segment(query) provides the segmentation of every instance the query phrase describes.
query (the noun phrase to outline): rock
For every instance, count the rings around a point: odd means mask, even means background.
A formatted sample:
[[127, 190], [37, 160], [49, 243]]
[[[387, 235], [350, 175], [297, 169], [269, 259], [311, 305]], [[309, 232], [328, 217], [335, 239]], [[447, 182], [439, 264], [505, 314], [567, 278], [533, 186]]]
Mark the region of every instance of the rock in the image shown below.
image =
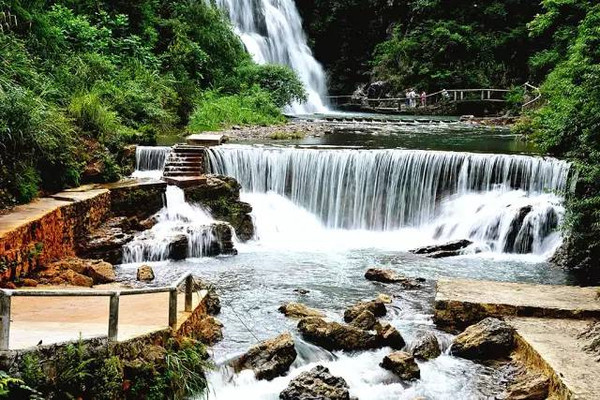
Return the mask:
[[212, 223], [211, 229], [213, 235], [216, 240], [212, 241], [209, 247], [206, 256], [228, 255], [237, 255], [237, 251], [234, 246], [233, 240], [234, 232], [232, 226], [228, 223], [222, 222]]
[[385, 315], [387, 311], [383, 302], [378, 300], [371, 301], [365, 302], [360, 302], [347, 309], [344, 313], [344, 322], [350, 322], [352, 321], [365, 310], [369, 311], [376, 317], [380, 317]]
[[514, 329], [505, 322], [495, 318], [487, 318], [476, 324], [470, 326], [462, 333], [455, 338], [450, 350], [451, 354], [459, 357], [476, 360], [490, 360], [502, 358], [508, 356], [514, 347]]
[[310, 291], [305, 289], [297, 288], [298, 289], [294, 289], [294, 292], [302, 295], [306, 295], [306, 294], [310, 293]]
[[425, 360], [433, 359], [437, 357], [441, 354], [440, 346], [437, 337], [433, 334], [428, 332], [419, 338], [414, 345], [412, 352], [413, 356], [418, 359]]
[[413, 356], [406, 352], [398, 351], [400, 352], [395, 352], [385, 357], [380, 365], [383, 368], [392, 372], [403, 380], [411, 380], [420, 378], [420, 370], [413, 357]]
[[102, 284], [115, 282], [116, 278], [115, 271], [113, 265], [103, 261], [92, 262], [88, 267], [86, 271], [86, 275], [92, 278], [95, 284]]
[[420, 287], [419, 283], [415, 280], [413, 280], [398, 274], [394, 270], [388, 269], [370, 268], [365, 274], [365, 278], [371, 281], [383, 283], [398, 283], [402, 284], [405, 288], [415, 288]]
[[1, 288], [6, 289], [13, 290], [17, 289], [17, 287], [13, 282], [7, 281], [8, 282], [3, 282], [0, 284], [1, 286]]
[[294, 342], [290, 333], [285, 333], [275, 338], [262, 342], [254, 346], [246, 353], [234, 362], [232, 366], [236, 372], [246, 369], [253, 369], [256, 379], [263, 380], [271, 380], [277, 377], [282, 376], [289, 370], [289, 368], [296, 358], [297, 354], [294, 346]]
[[151, 266], [146, 265], [144, 265], [137, 268], [137, 280], [146, 282], [155, 280], [155, 275], [153, 270]]
[[140, 230], [149, 230], [153, 228], [158, 222], [157, 218], [154, 216], [149, 217], [149, 218], [139, 221], [137, 225]]
[[85, 258], [101, 259], [114, 264], [119, 264], [122, 260], [122, 250], [123, 246], [133, 240], [134, 236], [130, 233], [132, 229], [130, 220], [125, 217], [118, 217], [110, 219], [98, 228], [89, 233], [84, 239], [78, 243], [77, 252], [78, 255]]
[[376, 300], [381, 302], [385, 304], [391, 304], [393, 301], [392, 297], [390, 295], [384, 294], [378, 294]]
[[530, 374], [525, 374], [522, 378], [518, 379], [508, 389], [508, 393], [505, 398], [508, 400], [544, 400], [548, 398], [550, 385], [550, 381], [547, 377], [538, 374], [534, 375]]
[[219, 320], [212, 316], [208, 315], [205, 315], [200, 318], [194, 331], [192, 336], [196, 338], [205, 344], [210, 346], [215, 344], [223, 339], [223, 332], [222, 334], [223, 324]]
[[290, 382], [287, 388], [281, 392], [279, 398], [282, 400], [350, 400], [349, 388], [344, 379], [331, 375], [328, 369], [319, 365], [308, 371], [302, 373]]
[[381, 347], [381, 339], [377, 334], [357, 328], [353, 326], [341, 324], [336, 322], [327, 322], [320, 318], [316, 317], [308, 317], [300, 320], [298, 324], [298, 328], [303, 337], [308, 341], [329, 350], [343, 350], [350, 351], [371, 349]]
[[38, 286], [38, 282], [36, 280], [28, 278], [25, 278], [21, 280], [22, 285], [25, 287], [36, 287]]
[[402, 349], [406, 344], [403, 338], [400, 334], [395, 327], [388, 323], [383, 323], [377, 331], [378, 336], [378, 340], [381, 344], [381, 346], [387, 346], [392, 348], [398, 350]]
[[532, 210], [532, 206], [526, 206], [519, 209], [519, 210], [512, 220], [507, 233], [506, 234], [505, 245], [503, 251], [506, 253], [527, 253], [531, 251], [531, 248], [525, 249], [519, 249], [516, 245], [516, 240], [519, 233], [520, 232], [526, 217]]
[[279, 307], [278, 311], [282, 313], [287, 317], [300, 319], [306, 317], [325, 317], [324, 313], [312, 308], [306, 306], [300, 303], [290, 302]]
[[169, 245], [169, 258], [176, 261], [183, 260], [187, 258], [189, 244], [187, 236], [183, 234], [179, 234], [171, 238]]
[[351, 325], [360, 329], [367, 330], [367, 331], [372, 330], [380, 329], [381, 327], [377, 319], [371, 311], [365, 310], [355, 318], [350, 324]]
[[410, 252], [415, 254], [424, 255], [431, 258], [442, 258], [456, 256], [461, 254], [462, 250], [469, 246], [473, 244], [473, 242], [467, 239], [463, 240], [452, 241], [444, 244], [438, 245], [428, 246], [410, 250]]
[[52, 283], [65, 284], [74, 286], [87, 287], [92, 287], [94, 283], [92, 278], [86, 276], [76, 272], [72, 270], [67, 270], [56, 278], [59, 278]]

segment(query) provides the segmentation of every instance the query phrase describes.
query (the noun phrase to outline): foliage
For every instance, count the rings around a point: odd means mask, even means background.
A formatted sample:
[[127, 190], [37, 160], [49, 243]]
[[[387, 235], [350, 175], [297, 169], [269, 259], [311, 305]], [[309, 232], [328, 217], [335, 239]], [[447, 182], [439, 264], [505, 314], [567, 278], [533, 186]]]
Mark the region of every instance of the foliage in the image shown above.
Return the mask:
[[[19, 20], [18, 26], [0, 34], [0, 183], [0, 208], [29, 201], [40, 192], [55, 191], [84, 182], [101, 182], [119, 179], [120, 169], [117, 161], [126, 144], [155, 144], [158, 136], [176, 134], [185, 130], [192, 112], [206, 102], [206, 98], [237, 98], [246, 106], [252, 97], [266, 103], [251, 105], [254, 109], [267, 114], [257, 119], [262, 123], [281, 120], [280, 108], [294, 101], [303, 100], [304, 92], [295, 74], [283, 67], [259, 67], [254, 64], [223, 14], [212, 2], [180, 0], [92, 1], [59, 0], [48, 4], [44, 2], [0, 1], [0, 11], [11, 11]], [[268, 96], [255, 94], [254, 85], [271, 92]], [[230, 121], [213, 121], [213, 126], [227, 126]]]
[[178, 350], [168, 350], [166, 356], [166, 366], [164, 375], [169, 385], [175, 399], [183, 399], [195, 394], [200, 395], [204, 394], [208, 398], [208, 384], [205, 372], [213, 368], [213, 366], [208, 360], [208, 356], [204, 347], [200, 342], [189, 340], [180, 344]]
[[42, 399], [38, 392], [37, 392], [28, 386], [20, 379], [14, 378], [10, 376], [4, 371], [0, 371], [0, 399], [15, 399], [13, 400], [21, 399], [26, 400], [24, 399], [33, 400]]
[[[544, 0], [545, 13], [537, 17], [532, 27], [535, 34], [547, 34], [549, 29], [557, 39], [558, 49], [563, 45], [564, 35], [558, 33], [565, 32], [565, 27], [556, 22], [557, 7], [568, 6], [572, 13], [567, 13], [561, 7], [561, 18], [568, 28], [577, 18], [581, 18], [574, 32], [570, 32], [565, 54], [550, 73], [541, 88], [544, 101], [544, 105], [529, 116], [531, 129], [534, 133], [534, 140], [543, 151], [572, 160], [578, 173], [575, 193], [569, 193], [567, 197], [567, 243], [568, 255], [567, 266], [580, 271], [585, 275], [600, 274], [600, 189], [600, 104], [600, 5], [582, 0], [560, 1]], [[585, 15], [581, 15], [581, 10], [585, 10]]]
[[192, 132], [213, 131], [225, 128], [229, 128], [235, 125], [267, 125], [285, 122], [279, 110], [271, 100], [270, 94], [255, 86], [248, 91], [237, 95], [221, 96], [214, 92], [208, 92], [202, 97], [192, 115], [188, 128]]

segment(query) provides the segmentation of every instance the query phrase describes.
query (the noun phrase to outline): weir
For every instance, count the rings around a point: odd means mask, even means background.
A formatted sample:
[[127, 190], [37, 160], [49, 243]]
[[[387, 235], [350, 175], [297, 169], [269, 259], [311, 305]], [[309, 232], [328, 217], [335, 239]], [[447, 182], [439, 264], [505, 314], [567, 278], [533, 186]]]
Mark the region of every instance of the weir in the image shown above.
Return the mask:
[[432, 239], [445, 240], [470, 238], [485, 247], [477, 250], [516, 253], [546, 253], [558, 244], [560, 237], [555, 231], [564, 213], [561, 196], [567, 189], [567, 181], [570, 164], [556, 159], [524, 156], [405, 150], [325, 150], [282, 148], [258, 148], [246, 146], [225, 146], [207, 150], [210, 170], [215, 173], [233, 176], [239, 181], [246, 193], [262, 193], [273, 192], [289, 199], [298, 206], [317, 216], [325, 227], [332, 229], [383, 231], [393, 231], [410, 227], [429, 231]]

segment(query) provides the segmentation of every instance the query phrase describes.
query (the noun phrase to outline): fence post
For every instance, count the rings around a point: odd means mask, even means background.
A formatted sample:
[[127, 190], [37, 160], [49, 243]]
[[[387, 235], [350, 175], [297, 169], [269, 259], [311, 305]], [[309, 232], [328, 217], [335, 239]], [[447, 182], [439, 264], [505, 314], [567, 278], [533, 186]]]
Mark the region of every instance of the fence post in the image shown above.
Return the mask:
[[120, 297], [119, 293], [114, 293], [110, 295], [109, 315], [109, 319], [108, 338], [109, 342], [116, 342], [118, 338], [119, 309], [119, 305]]
[[178, 289], [174, 288], [170, 290], [169, 295], [169, 326], [173, 329], [177, 328], [176, 327], [177, 321], [177, 299], [178, 295], [177, 290]]
[[10, 327], [11, 307], [11, 296], [5, 293], [1, 293], [0, 296], [0, 316], [1, 320], [0, 333], [0, 350], [9, 350]]
[[193, 293], [192, 289], [193, 285], [193, 279], [192, 275], [190, 275], [186, 278], [185, 293], [185, 311], [187, 312], [191, 312], [192, 310], [192, 297]]

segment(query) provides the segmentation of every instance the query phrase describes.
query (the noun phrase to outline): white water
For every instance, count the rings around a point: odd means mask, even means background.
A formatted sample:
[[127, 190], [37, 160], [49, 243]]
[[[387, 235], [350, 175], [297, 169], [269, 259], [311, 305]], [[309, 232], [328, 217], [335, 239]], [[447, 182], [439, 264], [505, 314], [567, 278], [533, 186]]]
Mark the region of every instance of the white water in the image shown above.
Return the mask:
[[124, 247], [123, 260], [124, 264], [167, 260], [169, 256], [169, 246], [175, 236], [186, 235], [188, 242], [188, 257], [200, 257], [204, 256], [211, 243], [217, 239], [213, 233], [211, 224], [215, 222], [208, 211], [199, 206], [190, 204], [185, 201], [184, 192], [176, 186], [168, 186], [166, 190], [166, 205], [155, 217], [158, 222], [153, 228], [142, 233]]
[[290, 66], [298, 75], [304, 84], [309, 98], [306, 103], [292, 105], [290, 111], [296, 114], [303, 114], [327, 111], [326, 102], [327, 91], [325, 74], [323, 68], [313, 56], [303, 31], [301, 19], [293, 0], [216, 0], [217, 5], [226, 11], [237, 33], [245, 45], [247, 50], [258, 64], [278, 64]]
[[424, 245], [467, 238], [475, 242], [468, 252], [533, 254], [543, 258], [552, 254], [562, 239], [556, 228], [564, 213], [560, 193], [566, 190], [569, 164], [559, 160], [520, 156], [401, 150], [318, 150], [282, 148], [254, 148], [243, 145], [211, 149], [209, 155], [212, 171], [238, 178], [244, 189], [243, 198], [253, 205], [258, 245], [267, 248], [303, 248], [307, 249], [372, 248], [395, 250], [405, 250]]
[[136, 151], [136, 169], [132, 176], [135, 178], [146, 178], [159, 179], [162, 175], [165, 165], [167, 157], [171, 151], [171, 147], [159, 146], [137, 146]]

